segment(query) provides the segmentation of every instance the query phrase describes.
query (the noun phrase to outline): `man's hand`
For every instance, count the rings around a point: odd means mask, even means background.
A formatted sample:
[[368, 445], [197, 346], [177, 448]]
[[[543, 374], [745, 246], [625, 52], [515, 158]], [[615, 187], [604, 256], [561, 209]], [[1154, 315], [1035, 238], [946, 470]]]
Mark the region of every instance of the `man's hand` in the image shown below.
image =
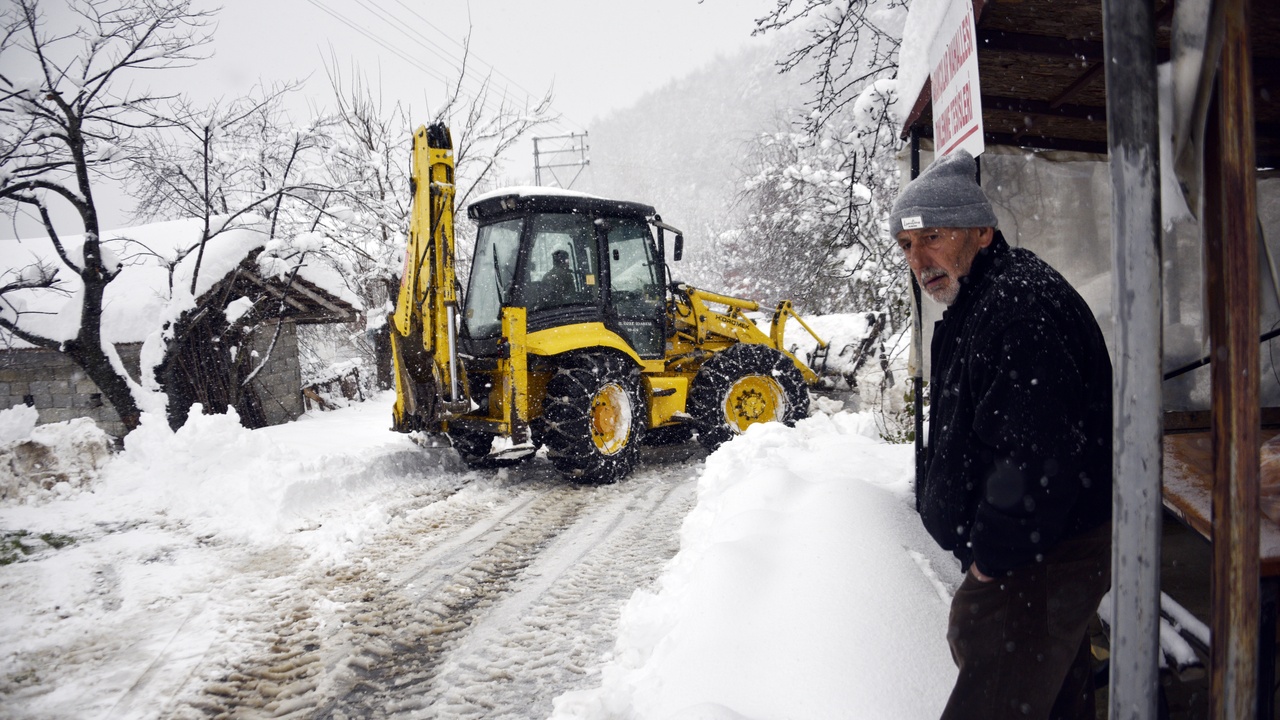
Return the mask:
[[970, 565], [970, 573], [979, 581], [985, 583], [993, 582], [995, 579], [985, 574], [980, 571], [975, 563]]

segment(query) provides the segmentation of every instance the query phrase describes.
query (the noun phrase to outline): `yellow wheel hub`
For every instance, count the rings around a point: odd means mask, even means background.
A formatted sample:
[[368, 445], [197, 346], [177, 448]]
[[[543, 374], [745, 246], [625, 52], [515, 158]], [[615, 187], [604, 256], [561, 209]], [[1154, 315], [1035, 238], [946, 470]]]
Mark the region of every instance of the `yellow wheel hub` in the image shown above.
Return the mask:
[[760, 375], [750, 375], [738, 379], [730, 388], [725, 398], [724, 410], [727, 423], [739, 433], [744, 432], [749, 425], [762, 422], [781, 421], [784, 415], [785, 401], [781, 387], [775, 379]]
[[599, 390], [592, 399], [591, 414], [591, 427], [592, 439], [596, 447], [602, 454], [613, 455], [625, 448], [630, 439], [632, 422], [631, 403], [624, 388], [615, 383], [610, 383]]

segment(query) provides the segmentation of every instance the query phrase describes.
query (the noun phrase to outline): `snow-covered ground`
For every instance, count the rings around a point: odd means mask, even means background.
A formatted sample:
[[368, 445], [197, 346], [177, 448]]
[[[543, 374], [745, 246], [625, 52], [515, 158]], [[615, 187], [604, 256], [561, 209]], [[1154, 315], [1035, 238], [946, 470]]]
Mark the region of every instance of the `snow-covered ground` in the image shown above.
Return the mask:
[[[278, 427], [248, 431], [228, 417], [197, 415], [177, 434], [152, 417], [82, 487], [66, 483], [14, 492], [0, 504], [4, 564], [0, 569], [0, 716], [23, 718], [130, 718], [210, 716], [672, 718], [920, 718], [938, 715], [956, 673], [944, 639], [949, 593], [961, 578], [953, 560], [935, 548], [912, 511], [910, 446], [881, 442], [873, 418], [826, 401], [796, 427], [758, 426], [709, 457], [692, 445], [650, 450], [632, 478], [611, 487], [577, 487], [559, 478], [542, 458], [505, 470], [468, 471], [451, 451], [424, 449], [390, 430], [390, 396]], [[0, 427], [10, 444], [22, 429], [12, 415]]]

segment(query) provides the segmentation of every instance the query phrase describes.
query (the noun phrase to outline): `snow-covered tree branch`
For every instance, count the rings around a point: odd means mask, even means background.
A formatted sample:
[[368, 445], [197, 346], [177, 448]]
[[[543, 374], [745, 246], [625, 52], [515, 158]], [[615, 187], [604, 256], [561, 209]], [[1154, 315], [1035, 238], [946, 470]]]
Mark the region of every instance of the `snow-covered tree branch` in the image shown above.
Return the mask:
[[856, 101], [862, 90], [876, 80], [892, 77], [896, 73], [897, 53], [900, 40], [893, 28], [901, 24], [907, 4], [905, 0], [776, 0], [776, 6], [756, 21], [756, 36], [800, 27], [800, 40], [778, 63], [780, 71], [809, 73], [805, 81], [812, 87], [811, 112], [806, 121], [810, 132], [816, 132]]
[[750, 214], [743, 230], [755, 245], [790, 258], [800, 285], [787, 290], [798, 299], [816, 298], [815, 310], [855, 309], [888, 313], [891, 333], [904, 327], [908, 308], [905, 266], [883, 223], [897, 190], [896, 152], [900, 146], [889, 110], [896, 100], [891, 79], [896, 73], [897, 31], [905, 17], [905, 3], [898, 0], [778, 0], [774, 8], [758, 20], [756, 34], [799, 28], [798, 41], [778, 63], [781, 72], [807, 73], [812, 90], [808, 111], [780, 131], [759, 136], [753, 155], [753, 166], [747, 171], [741, 200]]
[[[212, 413], [236, 407], [242, 421], [251, 428], [265, 422], [247, 384], [270, 359], [270, 350], [257, 355], [240, 349], [253, 346], [260, 332], [277, 333], [299, 267], [309, 262], [326, 262], [325, 239], [313, 232], [335, 192], [323, 168], [332, 142], [332, 122], [324, 116], [298, 126], [284, 110], [284, 99], [299, 86], [295, 83], [257, 88], [248, 96], [200, 107], [179, 98], [155, 115], [165, 129], [152, 133], [129, 177], [139, 200], [137, 215], [147, 219], [199, 218], [200, 232], [163, 259], [169, 269], [171, 297], [163, 319], [163, 332], [147, 342], [163, 343], [163, 348], [144, 349], [144, 356], [158, 361], [143, 373], [154, 372], [169, 397], [169, 419], [175, 427], [185, 421], [190, 403], [199, 401]], [[211, 285], [202, 277], [205, 257], [216, 237], [244, 226], [254, 228], [265, 243], [255, 257], [259, 276], [284, 281], [283, 296], [277, 296], [278, 286], [261, 286], [239, 299], [205, 291]], [[233, 317], [224, 317], [224, 307], [233, 300], [248, 304]], [[173, 275], [181, 265], [183, 274], [179, 284]]]
[[[143, 4], [116, 0], [79, 0], [69, 4], [77, 22], [74, 31], [53, 35], [47, 29], [39, 0], [14, 0], [0, 19], [0, 210], [14, 218], [25, 210], [34, 210], [66, 272], [76, 275], [81, 309], [78, 326], [72, 330], [42, 327], [38, 316], [15, 314], [0, 322], [13, 335], [36, 346], [58, 348], [81, 366], [116, 410], [128, 431], [139, 422], [139, 387], [121, 370], [114, 349], [103, 342], [101, 324], [104, 290], [119, 272], [119, 263], [100, 240], [99, 214], [93, 192], [96, 180], [119, 169], [136, 148], [138, 131], [155, 127], [158, 121], [150, 111], [161, 97], [136, 89], [129, 79], [141, 71], [181, 67], [202, 58], [202, 48], [208, 41], [209, 13], [195, 9], [191, 0], [152, 0]], [[26, 286], [19, 284], [0, 288], [0, 298], [10, 309], [23, 304], [25, 294], [53, 291], [54, 285]], [[50, 208], [55, 202], [67, 205], [74, 220], [59, 224]], [[79, 235], [74, 250], [61, 240], [63, 236]]]
[[[455, 148], [457, 203], [461, 208], [474, 193], [492, 186], [511, 147], [536, 127], [552, 119], [550, 93], [528, 104], [496, 93], [486, 77], [477, 87], [463, 84], [468, 72], [466, 63], [433, 111], [421, 117], [398, 103], [385, 108], [377, 88], [356, 67], [344, 75], [335, 60], [325, 64], [335, 107], [336, 122], [325, 165], [327, 183], [335, 192], [320, 209], [316, 228], [330, 240], [326, 250], [351, 269], [350, 284], [369, 309], [369, 330], [379, 331], [399, 286], [410, 209], [409, 162], [413, 127], [439, 120], [450, 125]], [[469, 225], [460, 214], [457, 231], [459, 265], [465, 266], [470, 256]], [[377, 356], [377, 349], [367, 346], [368, 355]], [[389, 365], [380, 373], [389, 381]]]

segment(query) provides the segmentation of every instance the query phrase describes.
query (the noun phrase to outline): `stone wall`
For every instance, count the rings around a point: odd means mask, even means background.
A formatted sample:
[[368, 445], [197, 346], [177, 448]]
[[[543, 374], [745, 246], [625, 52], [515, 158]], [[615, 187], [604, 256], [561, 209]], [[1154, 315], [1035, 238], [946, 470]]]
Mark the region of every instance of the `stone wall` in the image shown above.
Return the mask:
[[[40, 424], [65, 421], [78, 417], [91, 417], [110, 435], [121, 437], [125, 431], [114, 409], [105, 400], [97, 387], [74, 362], [61, 353], [40, 349], [0, 350], [0, 410], [20, 404], [32, 405], [38, 410]], [[274, 425], [294, 420], [303, 413], [297, 335], [294, 323], [284, 323], [269, 362], [255, 378], [254, 384], [269, 424]], [[117, 351], [132, 377], [139, 377], [140, 344], [117, 345]], [[254, 349], [264, 355], [271, 339], [271, 328], [264, 328]]]
[[[301, 374], [298, 356], [298, 341], [296, 326], [286, 321], [272, 351], [270, 361], [254, 378], [253, 385], [259, 397], [268, 425], [277, 425], [297, 419], [304, 411], [301, 387]], [[254, 350], [262, 356], [270, 345], [274, 328], [267, 326], [261, 328]]]
[[[40, 424], [66, 421], [79, 417], [91, 417], [109, 434], [119, 437], [123, 435], [123, 425], [114, 409], [106, 402], [95, 383], [86, 376], [83, 370], [66, 356], [55, 351], [39, 349], [0, 350], [0, 410], [22, 404], [33, 406], [38, 410]], [[117, 345], [117, 351], [132, 376], [138, 376], [140, 344]]]

